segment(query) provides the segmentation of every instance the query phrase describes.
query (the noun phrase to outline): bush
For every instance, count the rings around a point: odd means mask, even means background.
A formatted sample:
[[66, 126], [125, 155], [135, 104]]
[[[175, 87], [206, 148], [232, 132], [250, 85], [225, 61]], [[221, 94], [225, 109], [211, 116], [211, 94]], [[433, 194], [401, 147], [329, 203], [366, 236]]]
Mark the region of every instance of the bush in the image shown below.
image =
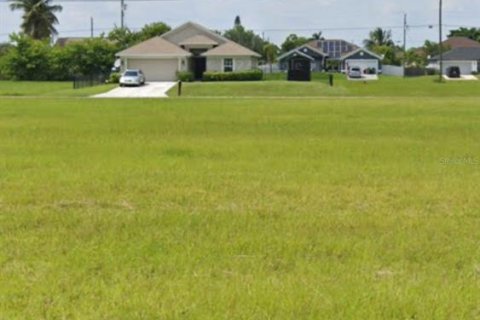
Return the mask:
[[180, 72], [177, 72], [177, 80], [184, 82], [190, 82], [194, 81], [194, 74], [191, 72], [184, 71]]
[[203, 80], [206, 81], [258, 81], [263, 79], [263, 72], [260, 70], [246, 70], [248, 71], [230, 72], [205, 72], [203, 75]]
[[120, 73], [114, 72], [110, 74], [108, 81], [108, 83], [119, 83], [119, 82], [121, 75]]

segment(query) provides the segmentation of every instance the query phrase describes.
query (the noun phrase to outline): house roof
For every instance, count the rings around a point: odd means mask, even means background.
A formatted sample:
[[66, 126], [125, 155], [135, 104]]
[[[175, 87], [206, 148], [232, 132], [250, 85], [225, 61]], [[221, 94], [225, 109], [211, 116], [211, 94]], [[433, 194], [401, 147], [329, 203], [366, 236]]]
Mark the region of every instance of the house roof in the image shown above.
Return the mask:
[[117, 56], [123, 57], [143, 55], [141, 56], [189, 56], [192, 54], [187, 51], [172, 43], [158, 36], [157, 36], [126, 49], [118, 53], [117, 52]]
[[189, 21], [161, 35], [161, 37], [166, 39], [169, 40], [169, 36], [170, 37], [183, 30], [189, 27], [192, 27], [198, 30], [202, 31], [206, 33], [213, 39], [221, 43], [229, 41], [228, 39], [213, 31], [199, 24]]
[[380, 60], [384, 59], [383, 58], [377, 54], [368, 50], [364, 48], [359, 48], [355, 50], [345, 54], [339, 58], [341, 59], [339, 60], [344, 60], [358, 53], [363, 52], [367, 53], [367, 54], [372, 56]]
[[[449, 51], [443, 54], [443, 60], [452, 61], [476, 61], [480, 60], [480, 47], [466, 47], [464, 48], [456, 48]], [[440, 59], [439, 55], [436, 56], [432, 58], [430, 59], [434, 61]]]
[[311, 56], [305, 53], [301, 52], [301, 49], [306, 48], [307, 48], [310, 50], [323, 57], [327, 57], [328, 55], [320, 50], [320, 49], [315, 48], [308, 44], [303, 44], [305, 45], [300, 46], [289, 51], [283, 54], [278, 57], [278, 60], [282, 60], [294, 53], [297, 52], [301, 53], [303, 56], [307, 56], [313, 60], [315, 60]]
[[347, 41], [340, 39], [324, 39], [322, 40], [313, 40], [308, 43], [309, 46], [315, 48], [320, 51], [327, 55], [328, 55], [329, 59], [340, 59], [341, 56], [358, 49], [356, 45]]
[[202, 56], [249, 56], [262, 57], [257, 53], [238, 44], [234, 42], [229, 40], [229, 41], [202, 54]]
[[179, 45], [217, 45], [220, 44], [216, 41], [206, 36], [202, 35], [196, 35], [180, 42]]
[[459, 48], [470, 48], [474, 47], [475, 48], [479, 48], [480, 46], [480, 42], [476, 41], [473, 40], [466, 37], [450, 37], [442, 43], [444, 46], [448, 46], [452, 49]]
[[61, 37], [56, 40], [55, 45], [62, 47], [63, 47], [69, 44], [77, 42], [81, 42], [92, 38], [88, 37]]

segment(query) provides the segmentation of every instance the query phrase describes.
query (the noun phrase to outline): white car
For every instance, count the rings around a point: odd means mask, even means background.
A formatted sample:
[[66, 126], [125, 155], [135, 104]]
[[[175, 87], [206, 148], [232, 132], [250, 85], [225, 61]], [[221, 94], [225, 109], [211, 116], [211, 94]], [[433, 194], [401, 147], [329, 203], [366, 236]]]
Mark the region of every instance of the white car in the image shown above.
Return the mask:
[[353, 67], [349, 70], [348, 75], [348, 77], [351, 78], [362, 78], [362, 72], [360, 67]]
[[145, 84], [146, 79], [141, 69], [127, 69], [122, 75], [120, 78], [119, 83], [120, 86], [126, 86], [130, 85], [139, 86]]

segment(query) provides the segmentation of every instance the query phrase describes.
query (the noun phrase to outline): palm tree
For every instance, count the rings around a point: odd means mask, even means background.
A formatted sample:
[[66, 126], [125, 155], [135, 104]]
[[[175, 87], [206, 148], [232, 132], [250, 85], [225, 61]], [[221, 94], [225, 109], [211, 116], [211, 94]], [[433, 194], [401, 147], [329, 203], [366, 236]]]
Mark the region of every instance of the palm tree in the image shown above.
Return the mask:
[[53, 25], [58, 24], [58, 20], [54, 13], [62, 11], [62, 6], [58, 5], [51, 5], [52, 0], [10, 0], [10, 10], [23, 10], [24, 13], [22, 17], [23, 21], [21, 27], [23, 32], [35, 39], [42, 39], [47, 38], [58, 33]]
[[391, 38], [391, 31], [389, 30], [384, 30], [381, 28], [377, 28], [375, 29], [369, 33], [369, 39], [364, 40], [364, 44], [368, 49], [372, 49], [373, 47], [380, 46], [393, 46], [394, 44]]

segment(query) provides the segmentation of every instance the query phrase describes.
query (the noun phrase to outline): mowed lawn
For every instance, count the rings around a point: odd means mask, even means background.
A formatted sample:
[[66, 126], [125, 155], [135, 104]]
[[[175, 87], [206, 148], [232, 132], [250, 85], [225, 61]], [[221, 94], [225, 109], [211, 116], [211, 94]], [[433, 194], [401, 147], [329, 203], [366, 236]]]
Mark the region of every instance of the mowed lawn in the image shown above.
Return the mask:
[[[341, 96], [354, 97], [358, 96], [377, 97], [447, 97], [451, 96], [470, 97], [478, 97], [480, 93], [480, 81], [446, 81], [438, 84], [438, 77], [434, 76], [409, 78], [403, 78], [388, 76], [381, 76], [379, 81], [348, 81], [345, 75], [335, 73], [333, 87], [329, 86], [327, 73], [313, 73], [311, 82], [291, 82], [285, 81], [285, 74], [266, 75], [266, 81], [250, 82], [205, 82], [183, 83], [182, 97], [292, 97], [336, 97]], [[177, 97], [177, 88], [175, 87], [168, 92], [171, 97]]]
[[398, 98], [264, 99], [217, 99], [125, 100], [2, 98], [0, 104], [0, 319], [440, 319], [474, 319], [480, 317], [480, 148], [480, 97], [420, 98]]

